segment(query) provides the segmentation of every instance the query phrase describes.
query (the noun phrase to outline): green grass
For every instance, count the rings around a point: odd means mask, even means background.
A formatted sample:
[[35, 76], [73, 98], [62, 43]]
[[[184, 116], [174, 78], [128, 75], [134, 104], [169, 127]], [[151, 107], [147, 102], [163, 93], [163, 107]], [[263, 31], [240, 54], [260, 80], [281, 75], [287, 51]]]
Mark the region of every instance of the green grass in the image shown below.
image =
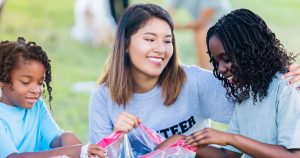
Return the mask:
[[[53, 109], [52, 113], [55, 119], [62, 128], [73, 131], [84, 141], [88, 141], [88, 111], [89, 93], [72, 92], [72, 85], [77, 82], [96, 81], [103, 69], [105, 61], [110, 50], [110, 46], [98, 48], [94, 47], [87, 43], [81, 43], [75, 40], [70, 37], [70, 29], [73, 23], [73, 0], [53, 0], [49, 1], [39, 0], [9, 0], [6, 4], [1, 20], [0, 27], [0, 41], [5, 39], [14, 40], [19, 36], [23, 36], [29, 40], [35, 41], [41, 45], [48, 53], [52, 61], [53, 73], [53, 93], [54, 99], [52, 103]], [[267, 0], [263, 1], [257, 0], [246, 1], [236, 0], [232, 0], [233, 8], [238, 8], [245, 7], [253, 10], [263, 17], [289, 51], [299, 52], [300, 48], [298, 37], [299, 33], [300, 21], [296, 19], [300, 14], [300, 1], [296, 0]], [[195, 49], [193, 43], [192, 32], [186, 31], [177, 31], [176, 35], [183, 63], [188, 64], [195, 64]], [[184, 11], [179, 16], [179, 20], [186, 21], [190, 19]], [[146, 0], [140, 1], [134, 0], [134, 2], [150, 2], [160, 4], [164, 4], [163, 0], [148, 1]], [[223, 128], [223, 126], [215, 123], [214, 126]]]

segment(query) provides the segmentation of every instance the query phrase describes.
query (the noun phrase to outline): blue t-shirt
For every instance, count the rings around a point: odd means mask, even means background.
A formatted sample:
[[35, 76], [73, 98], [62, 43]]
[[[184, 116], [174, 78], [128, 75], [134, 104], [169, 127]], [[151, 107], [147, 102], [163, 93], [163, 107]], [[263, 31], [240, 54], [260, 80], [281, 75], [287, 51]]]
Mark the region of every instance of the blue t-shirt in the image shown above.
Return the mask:
[[90, 100], [89, 119], [90, 127], [89, 125], [90, 143], [96, 143], [106, 136], [112, 133], [114, 128], [114, 125], [119, 114], [124, 111], [128, 112], [142, 119], [145, 126], [154, 130], [165, 137], [169, 137], [175, 134], [181, 134], [188, 135], [196, 131], [210, 126], [209, 119], [225, 123], [228, 123], [232, 115], [234, 107], [234, 103], [227, 101], [225, 88], [222, 86], [220, 81], [213, 76], [212, 72], [193, 66], [189, 67], [184, 65], [184, 69], [186, 76], [186, 80], [176, 101], [172, 105], [166, 106], [163, 104], [165, 99], [162, 95], [161, 87], [157, 86], [148, 92], [144, 93], [134, 93], [132, 98], [126, 106], [126, 108], [121, 107], [111, 99], [110, 93], [108, 87], [102, 84], [94, 91]]
[[209, 23], [211, 25], [217, 22], [217, 20], [226, 14], [230, 12], [231, 8], [228, 0], [167, 0], [167, 7], [178, 8], [184, 8], [190, 13], [194, 20], [200, 19], [204, 10], [209, 8], [214, 10], [214, 14], [213, 14], [212, 18]]
[[60, 136], [63, 132], [57, 125], [51, 116], [47, 109], [45, 104], [42, 99], [38, 99], [31, 109], [24, 109], [24, 108], [7, 105], [1, 102], [0, 103], [0, 158], [4, 158], [13, 153], [34, 152], [46, 150], [51, 149], [50, 145], [52, 141], [56, 136]]
[[[244, 101], [240, 104], [237, 104], [234, 114], [229, 126], [229, 132], [242, 135], [256, 140], [264, 143], [284, 146], [288, 149], [300, 149], [300, 94], [295, 88], [298, 84], [287, 85], [287, 80], [281, 80], [280, 78], [283, 74], [277, 73], [270, 84], [268, 90], [268, 96], [264, 98], [261, 102], [256, 102], [254, 106], [253, 102], [252, 97]], [[226, 146], [223, 148], [236, 152], [241, 152], [235, 148], [231, 146]], [[246, 154], [245, 158], [249, 158], [250, 156]]]

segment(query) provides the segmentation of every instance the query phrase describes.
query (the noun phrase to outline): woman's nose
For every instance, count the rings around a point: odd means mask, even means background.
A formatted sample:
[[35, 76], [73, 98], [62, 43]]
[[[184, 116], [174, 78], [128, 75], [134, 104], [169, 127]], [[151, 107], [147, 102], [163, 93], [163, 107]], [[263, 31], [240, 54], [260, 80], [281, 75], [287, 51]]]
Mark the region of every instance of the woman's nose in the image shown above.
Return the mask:
[[155, 47], [154, 51], [158, 53], [166, 53], [166, 49], [165, 45], [163, 41], [160, 41], [156, 43], [156, 47]]
[[218, 70], [221, 74], [226, 72], [227, 71], [226, 64], [224, 62], [220, 62], [218, 65]]

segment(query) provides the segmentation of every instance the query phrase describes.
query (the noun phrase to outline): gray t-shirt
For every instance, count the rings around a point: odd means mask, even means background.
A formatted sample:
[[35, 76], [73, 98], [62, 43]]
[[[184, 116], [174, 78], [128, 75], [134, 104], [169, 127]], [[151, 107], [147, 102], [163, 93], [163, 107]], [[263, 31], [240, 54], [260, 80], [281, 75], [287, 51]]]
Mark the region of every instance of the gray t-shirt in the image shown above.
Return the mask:
[[104, 85], [100, 85], [93, 93], [90, 98], [89, 121], [89, 125], [90, 143], [96, 143], [104, 137], [113, 132], [114, 127], [117, 117], [121, 112], [126, 111], [140, 117], [143, 121], [144, 125], [156, 131], [165, 137], [169, 137], [175, 134], [190, 134], [205, 127], [210, 126], [209, 119], [225, 123], [230, 122], [234, 107], [234, 103], [228, 101], [226, 97], [225, 90], [221, 84], [221, 82], [215, 78], [211, 72], [195, 66], [184, 66], [184, 70], [187, 78], [179, 95], [175, 103], [169, 106], [163, 105], [164, 99], [161, 94], [161, 87], [155, 87], [149, 92], [140, 94], [136, 93], [133, 95], [133, 99], [127, 104], [125, 109], [112, 101], [108, 87]]
[[[275, 144], [284, 146], [288, 149], [300, 148], [300, 94], [295, 88], [298, 84], [287, 85], [287, 80], [281, 80], [280, 78], [283, 74], [277, 73], [269, 86], [268, 91], [268, 96], [263, 99], [262, 102], [256, 102], [254, 106], [252, 98], [250, 98], [240, 104], [237, 104], [232, 120], [230, 122], [230, 126], [228, 132], [242, 135], [256, 140], [264, 143], [271, 144]], [[236, 152], [240, 153], [242, 152], [231, 146], [226, 146], [223, 148]], [[250, 156], [246, 154], [245, 158], [250, 158]]]

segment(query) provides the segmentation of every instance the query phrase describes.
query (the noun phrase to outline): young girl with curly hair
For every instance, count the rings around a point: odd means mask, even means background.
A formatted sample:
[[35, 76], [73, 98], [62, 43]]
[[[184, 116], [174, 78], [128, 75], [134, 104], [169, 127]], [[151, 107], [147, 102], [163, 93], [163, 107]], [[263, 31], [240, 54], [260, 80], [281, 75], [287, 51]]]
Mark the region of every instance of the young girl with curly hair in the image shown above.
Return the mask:
[[52, 87], [49, 85], [52, 79], [51, 74], [51, 68], [50, 61], [45, 51], [38, 45], [34, 42], [26, 42], [24, 38], [19, 37], [17, 41], [2, 41], [0, 44], [0, 110], [0, 158], [21, 158], [28, 157], [32, 158], [51, 157], [61, 155], [77, 158], [90, 156], [94, 155], [103, 156], [103, 152], [102, 148], [96, 145], [82, 145], [72, 132], [64, 132], [54, 121], [41, 97], [44, 92], [44, 87], [46, 87], [48, 92], [48, 98], [49, 104], [52, 99]]
[[[237, 158], [242, 156], [242, 152], [246, 154], [246, 158], [250, 157], [269, 158], [293, 158], [300, 157], [300, 94], [296, 87], [299, 84], [287, 85], [287, 79], [283, 80], [281, 79], [287, 68], [296, 58], [291, 53], [285, 50], [283, 46], [261, 17], [249, 10], [245, 9], [238, 9], [224, 16], [213, 26], [209, 29], [206, 42], [209, 49], [208, 53], [214, 68], [214, 75], [220, 80], [227, 91], [227, 97], [237, 102], [233, 116], [231, 120], [228, 133], [222, 132], [208, 128], [194, 133], [190, 136], [186, 138], [187, 143], [197, 146], [204, 146], [210, 144], [217, 144], [225, 146], [221, 148], [206, 147], [199, 150], [197, 157], [224, 157]], [[214, 152], [205, 152], [204, 148], [209, 149]]]

